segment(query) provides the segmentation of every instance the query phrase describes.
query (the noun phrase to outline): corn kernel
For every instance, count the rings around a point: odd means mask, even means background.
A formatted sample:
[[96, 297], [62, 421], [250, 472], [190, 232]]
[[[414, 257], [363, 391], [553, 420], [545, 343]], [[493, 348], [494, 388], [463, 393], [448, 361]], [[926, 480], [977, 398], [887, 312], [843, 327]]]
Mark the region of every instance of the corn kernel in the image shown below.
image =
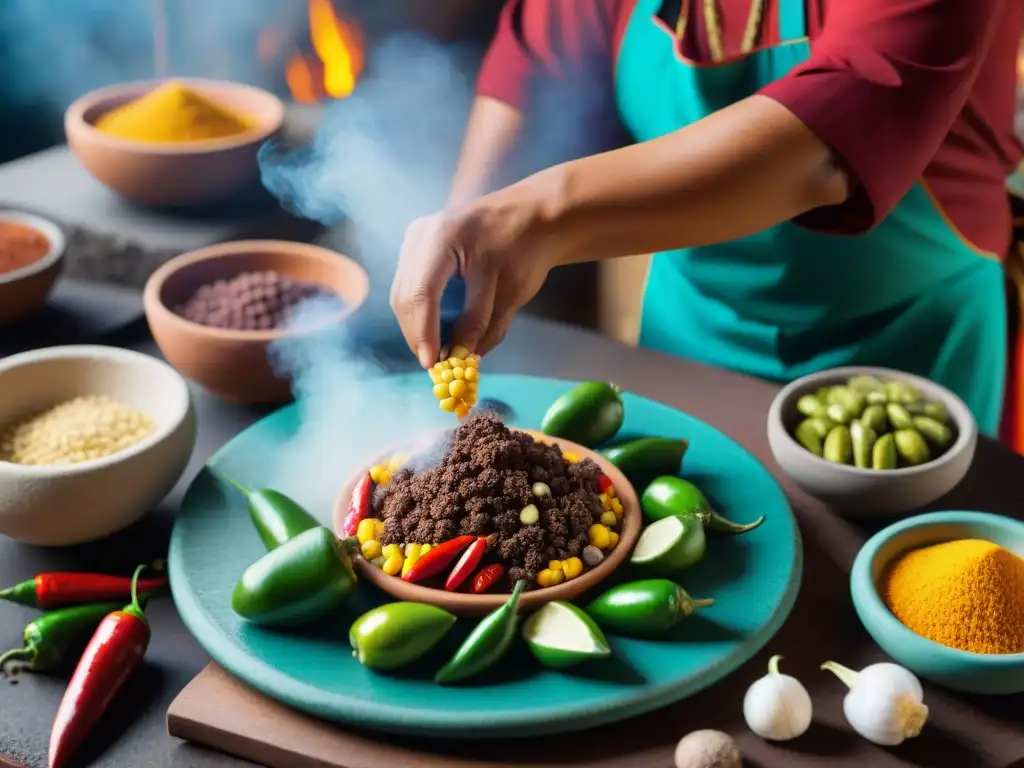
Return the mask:
[[538, 586], [543, 587], [555, 586], [561, 583], [565, 580], [565, 574], [560, 570], [544, 569], [537, 574], [537, 582]]
[[478, 392], [479, 381], [468, 381], [468, 391], [475, 394]]
[[611, 530], [608, 535], [608, 549], [613, 549], [617, 544], [619, 540], [619, 534]]
[[419, 560], [422, 555], [422, 545], [418, 544], [410, 544], [406, 545], [405, 558], [402, 568], [403, 577], [408, 572], [415, 563]]
[[605, 494], [600, 494], [599, 499], [604, 509], [607, 510], [611, 508], [611, 499]]
[[567, 462], [571, 464], [575, 464], [579, 462], [579, 458], [578, 455], [572, 452], [563, 453], [563, 457]]
[[607, 548], [609, 543], [609, 531], [605, 526], [598, 524], [593, 524], [588, 531], [589, 535], [590, 543], [599, 549], [603, 550]]
[[480, 365], [481, 359], [479, 355], [475, 354], [469, 354], [464, 358], [468, 366], [476, 368]]
[[448, 383], [452, 382], [455, 378], [454, 373], [451, 369], [445, 369], [442, 373], [442, 381]]
[[465, 376], [465, 371], [464, 367], [460, 366], [453, 367], [453, 373], [455, 380], [463, 380]]
[[370, 468], [369, 472], [371, 479], [374, 483], [379, 484], [380, 480], [381, 473], [384, 469], [379, 465], [375, 465]]
[[384, 520], [377, 520], [375, 527], [375, 534], [377, 534], [373, 537], [379, 541], [384, 534], [386, 526]]
[[457, 417], [461, 420], [467, 417], [469, 412], [469, 406], [463, 401], [459, 401], [455, 408], [455, 413]]
[[454, 398], [450, 397], [449, 398], [443, 399], [439, 403], [441, 410], [448, 412], [454, 412], [456, 409], [458, 401]]
[[378, 520], [374, 518], [365, 518], [358, 523], [356, 535], [358, 540], [361, 545], [368, 541], [372, 540], [376, 538], [377, 524]]
[[576, 557], [570, 557], [562, 563], [562, 569], [567, 580], [570, 580], [576, 577], [582, 572], [583, 564], [580, 558]]
[[377, 557], [370, 560], [370, 561], [375, 567], [382, 568], [386, 559], [382, 555]]
[[432, 368], [427, 371], [433, 383], [437, 384], [442, 382], [440, 369]]
[[521, 511], [519, 516], [520, 520], [523, 525], [532, 525], [537, 523], [539, 519], [539, 511], [535, 504], [527, 504]]
[[618, 518], [614, 512], [609, 510], [603, 513], [600, 518], [600, 523], [609, 528], [617, 524]]
[[609, 485], [605, 491], [606, 495], [612, 498], [616, 498], [617, 494], [613, 485]]
[[446, 360], [441, 360], [437, 365], [441, 368], [442, 372], [445, 370], [450, 370], [452, 365]]
[[361, 543], [361, 552], [364, 558], [368, 560], [372, 560], [382, 555], [382, 548], [380, 542], [375, 540], [368, 540]]
[[464, 396], [463, 401], [468, 407], [474, 406], [477, 402], [477, 396], [475, 392], [470, 391]]
[[430, 544], [423, 544], [420, 550], [420, 555], [421, 557], [431, 550], [434, 546]]
[[433, 394], [440, 400], [444, 399], [450, 396], [450, 385], [442, 381], [442, 382], [435, 384], [433, 388]]
[[464, 360], [468, 357], [470, 353], [468, 348], [463, 345], [459, 344], [453, 347], [450, 352], [451, 356]]
[[381, 471], [380, 476], [379, 484], [382, 486], [386, 486], [390, 481], [392, 474], [389, 470], [385, 469]]
[[477, 368], [473, 367], [466, 367], [464, 370], [464, 377], [467, 381], [472, 382], [478, 381], [479, 377], [479, 372]]
[[548, 565], [548, 569], [553, 571], [558, 570], [562, 570], [563, 566], [562, 562], [558, 560], [551, 560]]
[[611, 503], [611, 508], [616, 514], [620, 516], [624, 513], [624, 509], [621, 501], [617, 498], [612, 498]]
[[398, 544], [390, 544], [383, 547], [382, 553], [387, 559], [396, 555], [404, 558], [402, 546]]
[[382, 568], [385, 573], [392, 576], [396, 575], [403, 569], [404, 561], [403, 557], [400, 555], [392, 555], [385, 560]]
[[386, 467], [393, 473], [400, 469], [407, 459], [407, 457], [403, 454], [396, 454], [391, 457]]
[[450, 396], [457, 399], [461, 399], [468, 393], [468, 387], [466, 382], [457, 378], [450, 385], [446, 385], [450, 393]]

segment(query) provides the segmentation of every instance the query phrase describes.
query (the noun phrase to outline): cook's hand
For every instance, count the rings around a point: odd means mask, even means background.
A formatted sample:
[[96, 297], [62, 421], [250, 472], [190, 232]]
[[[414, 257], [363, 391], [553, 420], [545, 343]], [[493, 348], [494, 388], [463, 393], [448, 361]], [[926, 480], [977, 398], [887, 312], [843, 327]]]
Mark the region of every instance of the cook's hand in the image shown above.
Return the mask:
[[528, 203], [517, 202], [500, 195], [486, 197], [463, 209], [439, 213], [416, 220], [407, 228], [389, 300], [408, 345], [425, 369], [437, 362], [440, 350], [440, 306], [442, 294], [449, 280], [458, 273], [463, 278], [466, 288], [466, 307], [456, 323], [452, 344], [460, 344], [479, 354], [485, 354], [500, 342], [507, 332], [515, 313], [539, 291], [552, 265], [551, 250], [539, 233], [539, 218]]

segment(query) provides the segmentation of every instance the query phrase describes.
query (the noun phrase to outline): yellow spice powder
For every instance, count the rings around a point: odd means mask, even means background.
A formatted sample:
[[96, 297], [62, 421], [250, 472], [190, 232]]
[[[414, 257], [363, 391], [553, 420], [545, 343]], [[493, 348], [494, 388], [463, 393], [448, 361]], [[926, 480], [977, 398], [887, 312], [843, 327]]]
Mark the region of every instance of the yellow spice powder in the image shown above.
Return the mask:
[[137, 443], [153, 432], [155, 425], [152, 419], [143, 413], [103, 396], [84, 396], [62, 403], [31, 418], [11, 426], [0, 434], [0, 460], [25, 465], [50, 466], [78, 463], [102, 458], [123, 450]]
[[901, 622], [916, 633], [941, 644], [962, 650], [988, 654], [1024, 653], [1024, 559], [991, 542], [977, 539], [965, 539], [923, 547], [903, 555], [887, 572], [882, 591], [885, 603]]
[[96, 123], [96, 127], [107, 134], [131, 141], [159, 143], [178, 143], [222, 138], [245, 132], [252, 127], [250, 120], [175, 82], [170, 82], [160, 86], [142, 97], [101, 116]]

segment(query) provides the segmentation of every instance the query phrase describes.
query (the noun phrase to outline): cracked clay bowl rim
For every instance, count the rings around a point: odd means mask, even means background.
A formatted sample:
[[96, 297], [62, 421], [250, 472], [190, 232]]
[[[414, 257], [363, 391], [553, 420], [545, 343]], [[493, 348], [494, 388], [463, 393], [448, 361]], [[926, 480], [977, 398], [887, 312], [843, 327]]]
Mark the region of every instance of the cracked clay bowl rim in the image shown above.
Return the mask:
[[[624, 509], [619, 543], [598, 566], [584, 572], [576, 578], [555, 586], [524, 591], [519, 602], [519, 611], [529, 611], [556, 600], [572, 602], [610, 576], [627, 558], [638, 538], [642, 527], [642, 517], [639, 499], [633, 486], [615, 466], [594, 451], [567, 440], [547, 436], [534, 430], [510, 428], [551, 444], [556, 444], [565, 452], [576, 453], [580, 459], [589, 458], [598, 464], [604, 474], [610, 478]], [[397, 600], [431, 604], [462, 617], [482, 616], [498, 608], [508, 600], [510, 593], [476, 594], [448, 591], [405, 582], [398, 576], [390, 576], [360, 556], [355, 556], [353, 562], [360, 576]], [[343, 524], [353, 489], [358, 481], [378, 459], [400, 451], [407, 446], [397, 445], [390, 450], [384, 451], [349, 479], [336, 498], [333, 509], [333, 524], [337, 535], [343, 536]]]

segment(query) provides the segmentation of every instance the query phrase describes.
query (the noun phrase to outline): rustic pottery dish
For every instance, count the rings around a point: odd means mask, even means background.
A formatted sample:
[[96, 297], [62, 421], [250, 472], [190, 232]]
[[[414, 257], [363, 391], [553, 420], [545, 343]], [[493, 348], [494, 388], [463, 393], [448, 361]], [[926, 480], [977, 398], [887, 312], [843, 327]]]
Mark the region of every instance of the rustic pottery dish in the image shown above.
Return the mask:
[[[691, 441], [682, 468], [724, 512], [744, 523], [764, 513], [765, 523], [744, 536], [709, 539], [707, 557], [676, 577], [693, 597], [714, 597], [716, 602], [680, 625], [674, 636], [655, 641], [609, 636], [614, 656], [593, 669], [567, 674], [540, 667], [520, 642], [497, 668], [469, 684], [448, 687], [435, 684], [433, 674], [479, 622], [460, 617], [433, 657], [416, 667], [387, 674], [372, 673], [351, 656], [349, 628], [357, 616], [394, 599], [362, 578], [352, 598], [329, 620], [298, 635], [248, 625], [231, 610], [231, 595], [240, 574], [266, 550], [252, 523], [244, 498], [209, 472], [200, 473], [185, 496], [172, 536], [168, 564], [175, 604], [191, 633], [222, 668], [270, 697], [316, 717], [379, 730], [436, 738], [500, 738], [572, 731], [625, 719], [691, 696], [739, 668], [768, 643], [788, 616], [799, 588], [802, 568], [801, 537], [783, 491], [767, 469], [736, 442], [694, 417], [642, 397], [626, 393], [623, 433], [684, 435]], [[390, 377], [376, 390], [376, 408], [357, 409], [334, 439], [309, 438], [315, 416], [302, 403], [282, 408], [233, 439], [210, 459], [211, 467], [248, 487], [272, 486], [295, 499], [329, 525], [339, 480], [347, 477], [390, 444], [408, 444], [413, 437], [398, 421], [383, 419], [385, 432], [371, 447], [365, 441], [382, 430], [381, 409], [397, 408], [424, 435], [455, 426], [453, 416], [440, 411], [425, 372]], [[485, 373], [480, 378], [480, 398], [507, 402], [514, 414], [506, 423], [516, 428], [536, 428], [550, 404], [577, 383], [546, 378]], [[624, 563], [595, 593], [620, 578], [640, 578]]]
[[153, 357], [117, 348], [81, 345], [49, 348], [13, 355], [0, 361], [0, 424], [4, 426], [67, 400], [86, 395], [104, 395], [145, 413], [156, 422], [155, 431], [138, 443], [106, 458], [65, 466], [28, 466], [0, 461], [0, 533], [36, 545], [60, 546], [77, 544], [101, 538], [129, 525], [156, 506], [174, 486], [190, 459], [195, 437], [194, 415], [186, 382], [169, 366]]
[[233, 82], [202, 79], [174, 78], [185, 86], [251, 119], [256, 127], [237, 135], [219, 139], [174, 144], [135, 142], [108, 135], [93, 126], [100, 116], [151, 91], [166, 81], [148, 80], [123, 83], [95, 90], [74, 101], [65, 112], [64, 123], [68, 144], [87, 170], [97, 179], [118, 194], [137, 204], [155, 206], [192, 206], [221, 201], [258, 180], [257, 152], [261, 144], [280, 129], [284, 118], [284, 107], [280, 99], [261, 89]]
[[874, 535], [859, 552], [851, 572], [851, 594], [859, 619], [877, 644], [896, 661], [921, 676], [951, 689], [977, 694], [1018, 694], [1024, 692], [1024, 654], [979, 654], [948, 647], [923, 637], [904, 626], [887, 608], [878, 592], [878, 584], [887, 567], [896, 557], [909, 550], [952, 540], [974, 538], [990, 541], [1020, 556], [1024, 556], [1024, 523], [1004, 516], [973, 511], [945, 511], [920, 515], [895, 523]]
[[[965, 475], [973, 459], [978, 433], [977, 424], [964, 402], [948, 389], [921, 377], [890, 369], [866, 367], [843, 367], [824, 371], [795, 380], [781, 390], [771, 404], [767, 419], [768, 438], [774, 457], [784, 472], [807, 493], [825, 502], [842, 515], [852, 517], [877, 517], [898, 515], [918, 509], [934, 501], [953, 489]], [[889, 470], [863, 469], [827, 461], [805, 449], [791, 434], [802, 418], [795, 405], [802, 395], [816, 392], [821, 387], [844, 383], [851, 377], [860, 375], [872, 376], [884, 380], [895, 379], [915, 385], [929, 401], [940, 401], [946, 407], [957, 437], [947, 451], [937, 458], [922, 465]]]
[[[587, 570], [576, 578], [551, 587], [532, 589], [524, 593], [519, 603], [524, 611], [535, 609], [552, 600], [572, 601], [599, 584], [614, 572], [627, 558], [640, 533], [643, 523], [639, 500], [633, 487], [626, 478], [615, 466], [595, 452], [568, 440], [550, 438], [532, 430], [522, 430], [534, 437], [559, 445], [564, 452], [576, 453], [581, 459], [588, 458], [596, 462], [606, 476], [610, 478], [624, 509], [622, 533], [619, 543], [598, 566]], [[399, 577], [389, 575], [361, 557], [356, 557], [354, 563], [360, 575], [366, 580], [398, 600], [432, 604], [459, 616], [482, 616], [501, 606], [508, 598], [508, 593], [472, 594], [464, 592], [450, 592], [404, 581]], [[335, 531], [340, 533], [353, 489], [360, 478], [376, 460], [353, 476], [342, 489], [334, 503], [333, 518]], [[404, 446], [398, 446], [383, 455], [391, 455], [401, 450]]]
[[13, 322], [43, 306], [60, 273], [66, 248], [65, 236], [59, 226], [48, 220], [35, 215], [15, 210], [0, 209], [0, 221], [26, 226], [38, 231], [49, 241], [49, 249], [41, 258], [20, 269], [0, 274], [0, 327]]
[[239, 331], [209, 327], [188, 321], [172, 310], [198, 288], [215, 280], [229, 279], [243, 272], [273, 270], [301, 281], [319, 284], [344, 302], [345, 310], [336, 317], [339, 323], [364, 302], [370, 290], [366, 271], [350, 258], [318, 246], [287, 241], [255, 240], [223, 243], [181, 255], [165, 263], [149, 278], [144, 293], [144, 307], [149, 326], [162, 353], [177, 370], [222, 398], [239, 403], [280, 403], [290, 399], [290, 382], [276, 376], [268, 357], [268, 345], [287, 334], [285, 330]]

